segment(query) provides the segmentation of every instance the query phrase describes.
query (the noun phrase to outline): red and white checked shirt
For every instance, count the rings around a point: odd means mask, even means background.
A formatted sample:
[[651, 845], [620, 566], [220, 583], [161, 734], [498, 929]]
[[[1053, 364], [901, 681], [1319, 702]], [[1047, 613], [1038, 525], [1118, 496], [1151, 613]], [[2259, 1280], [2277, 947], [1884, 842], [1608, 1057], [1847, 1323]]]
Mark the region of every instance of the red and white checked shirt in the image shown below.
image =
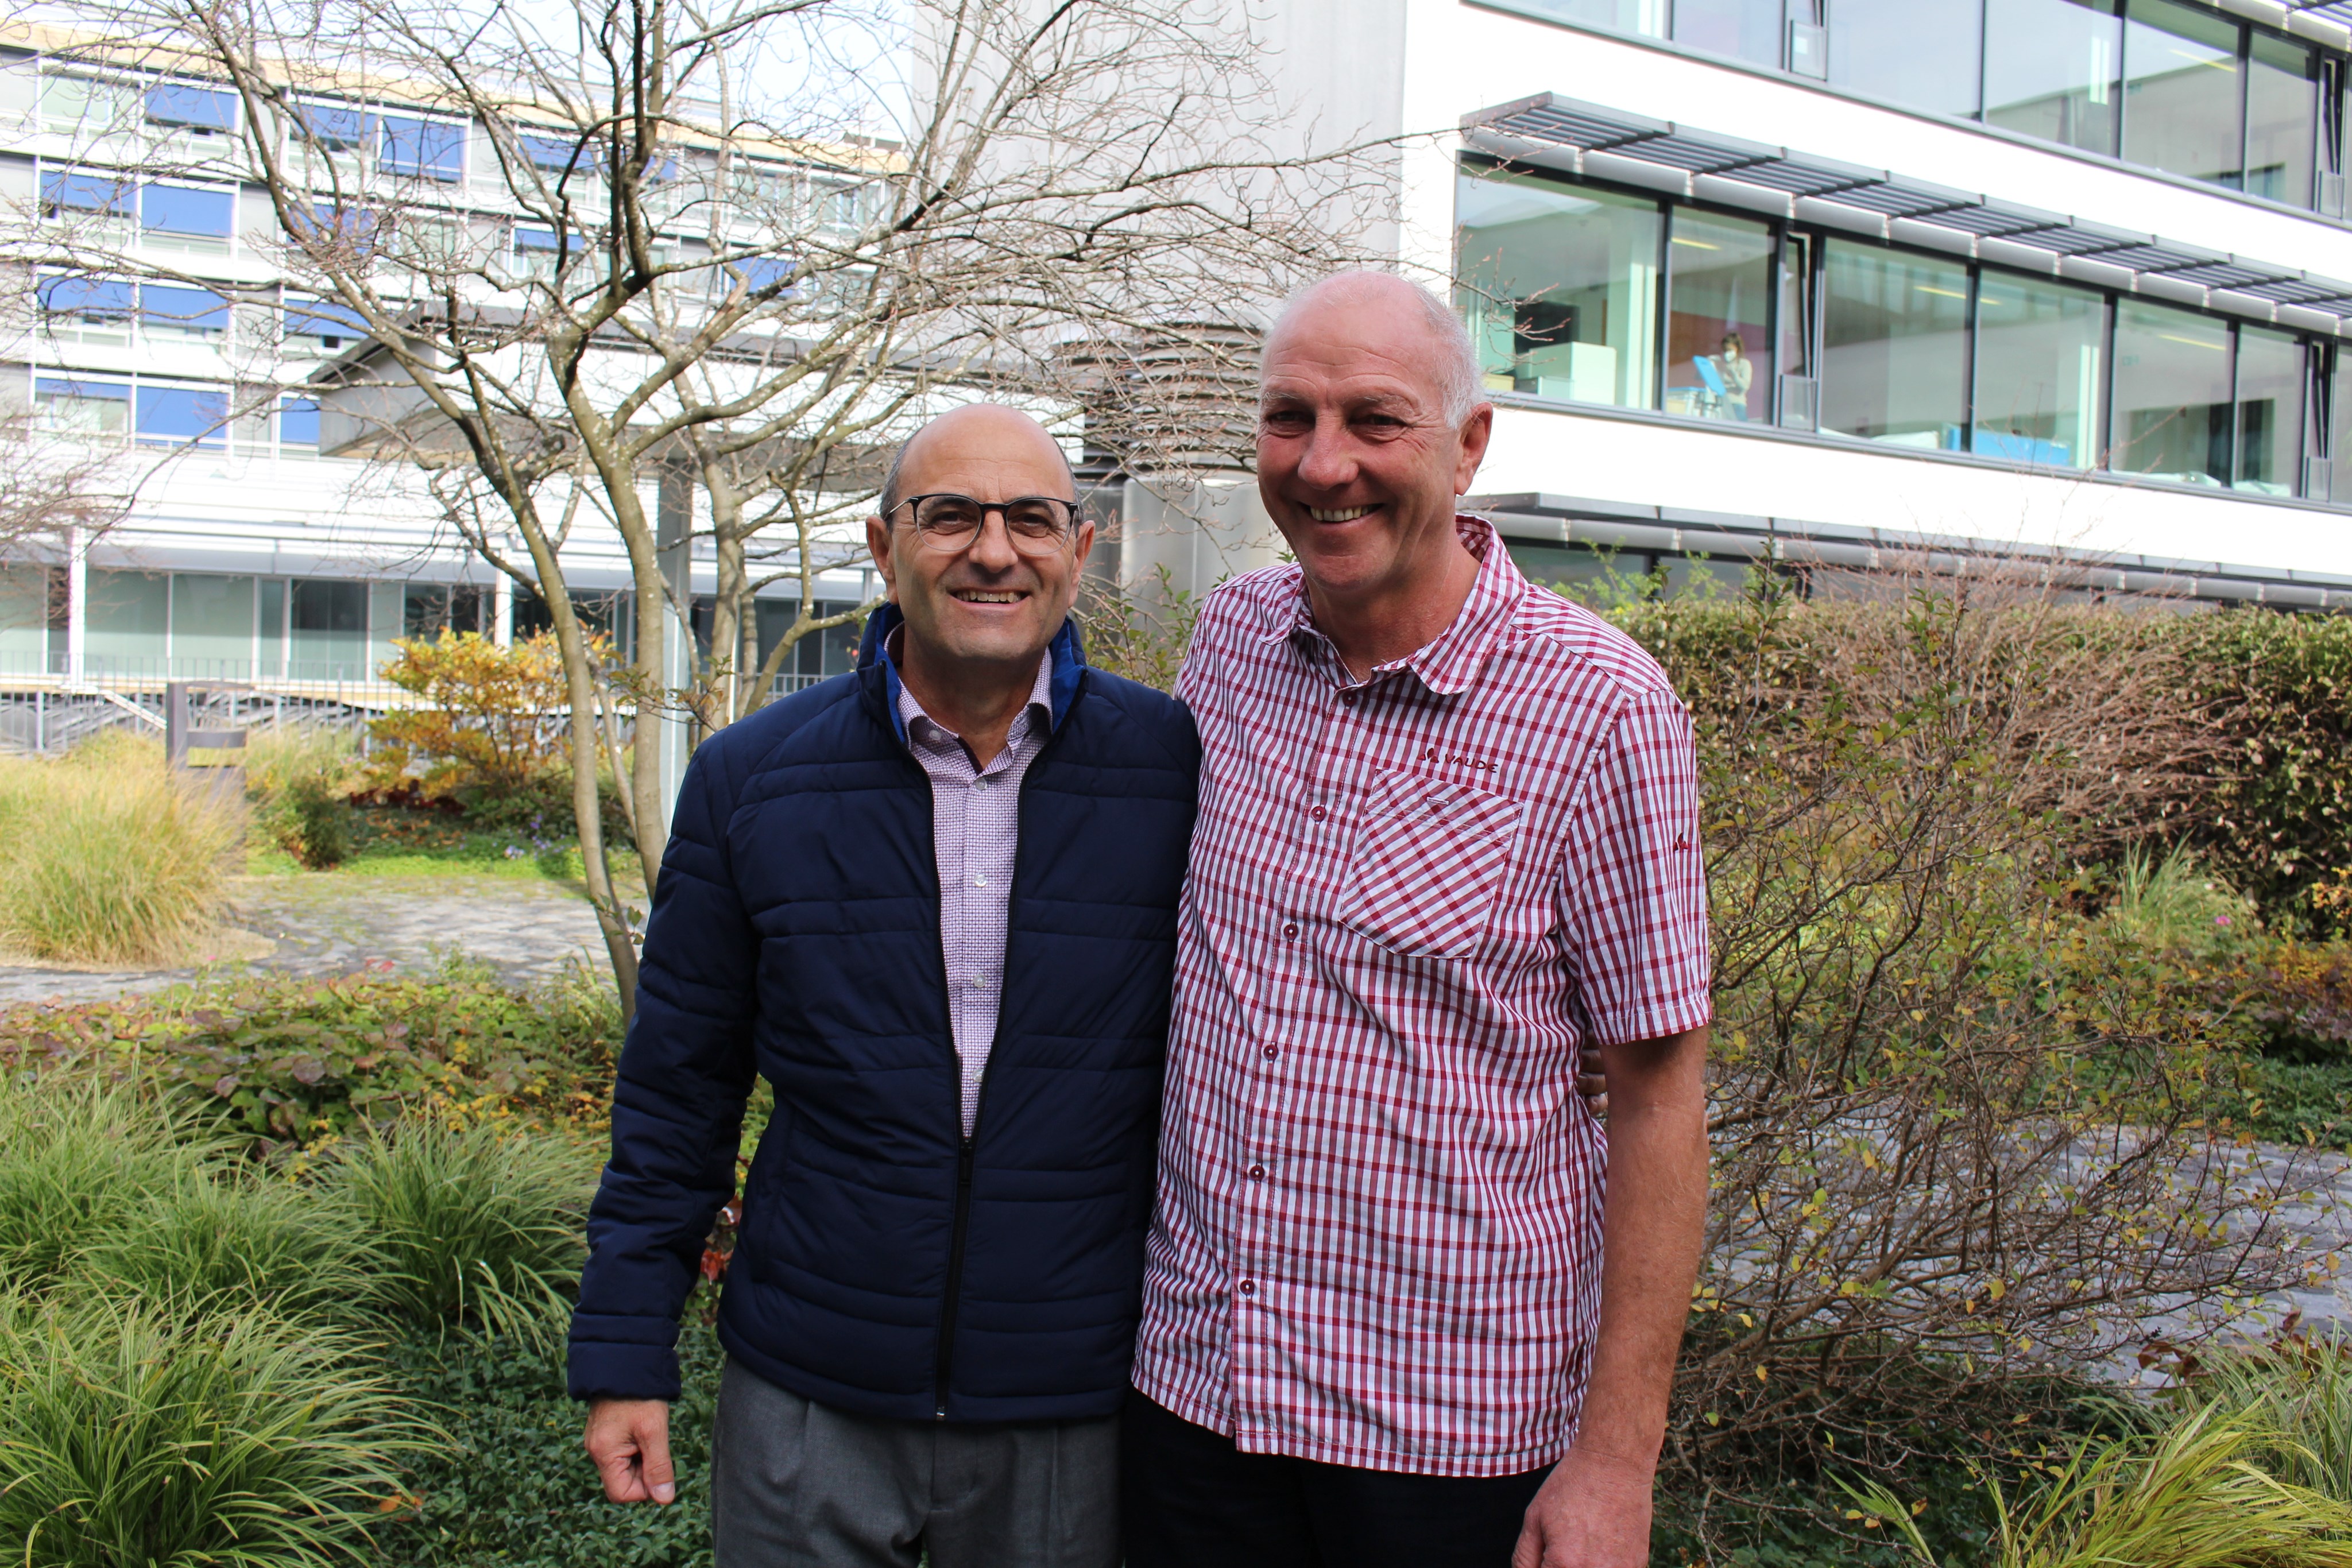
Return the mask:
[[1573, 1088], [1580, 1043], [1663, 1038], [1708, 1021], [1709, 956], [1690, 718], [1652, 659], [1600, 619], [1524, 580], [1483, 519], [1457, 523], [1482, 570], [1454, 624], [1426, 647], [1356, 684], [1312, 620], [1296, 565], [1250, 573], [1208, 596], [1179, 685], [1204, 744], [1199, 810], [1183, 904], [1158, 1190], [1134, 1377], [1139, 1391], [1187, 1420], [1234, 1436], [1242, 1448], [1363, 1468], [1454, 1476], [1517, 1474], [1558, 1458], [1574, 1433], [1598, 1324], [1605, 1135]]

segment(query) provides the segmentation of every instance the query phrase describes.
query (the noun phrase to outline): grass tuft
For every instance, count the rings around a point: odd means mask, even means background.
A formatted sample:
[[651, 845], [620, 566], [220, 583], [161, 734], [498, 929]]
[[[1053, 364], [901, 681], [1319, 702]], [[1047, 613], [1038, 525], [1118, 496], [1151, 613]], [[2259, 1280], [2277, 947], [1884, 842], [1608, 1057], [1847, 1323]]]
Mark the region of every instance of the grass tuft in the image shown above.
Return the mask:
[[93, 742], [59, 762], [0, 758], [0, 938], [38, 958], [90, 964], [163, 965], [179, 961], [207, 933], [222, 901], [224, 862], [243, 831], [237, 810], [171, 776], [158, 749], [124, 741], [102, 746]]
[[370, 1127], [338, 1148], [321, 1173], [326, 1191], [348, 1207], [378, 1248], [377, 1293], [384, 1310], [418, 1326], [484, 1330], [522, 1341], [551, 1344], [561, 1335], [569, 1307], [563, 1292], [574, 1285], [584, 1256], [583, 1228], [595, 1172], [583, 1148], [559, 1134], [521, 1134], [488, 1123], [462, 1126], [435, 1116], [404, 1123], [389, 1133]]
[[99, 1295], [43, 1304], [0, 1299], [0, 1533], [9, 1563], [29, 1568], [117, 1568], [136, 1563], [214, 1568], [296, 1568], [352, 1560], [364, 1544], [367, 1522], [404, 1500], [400, 1466], [432, 1450], [436, 1436], [379, 1379], [352, 1371], [352, 1343], [331, 1332], [259, 1312], [208, 1315]]
[[100, 1238], [172, 1193], [194, 1175], [206, 1150], [194, 1140], [192, 1119], [178, 1108], [142, 1097], [134, 1089], [62, 1071], [0, 1092], [0, 1290], [43, 1290], [65, 1272]]
[[208, 1311], [240, 1312], [267, 1309], [284, 1314], [350, 1318], [366, 1300], [373, 1249], [370, 1241], [314, 1195], [283, 1177], [221, 1170], [192, 1172], [139, 1212], [118, 1217], [114, 1225], [83, 1250], [74, 1268], [76, 1282], [94, 1290], [152, 1301], [174, 1301]]

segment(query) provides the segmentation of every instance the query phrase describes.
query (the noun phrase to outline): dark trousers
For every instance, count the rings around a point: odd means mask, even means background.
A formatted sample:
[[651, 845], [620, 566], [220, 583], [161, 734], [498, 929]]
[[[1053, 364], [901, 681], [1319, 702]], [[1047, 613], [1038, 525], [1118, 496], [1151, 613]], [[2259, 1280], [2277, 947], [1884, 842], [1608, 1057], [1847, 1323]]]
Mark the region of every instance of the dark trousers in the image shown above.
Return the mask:
[[1525, 1514], [1549, 1468], [1501, 1478], [1450, 1478], [1370, 1470], [1279, 1456], [1243, 1453], [1231, 1438], [1188, 1422], [1132, 1391], [1121, 1418], [1121, 1516], [1127, 1568], [1507, 1568]]

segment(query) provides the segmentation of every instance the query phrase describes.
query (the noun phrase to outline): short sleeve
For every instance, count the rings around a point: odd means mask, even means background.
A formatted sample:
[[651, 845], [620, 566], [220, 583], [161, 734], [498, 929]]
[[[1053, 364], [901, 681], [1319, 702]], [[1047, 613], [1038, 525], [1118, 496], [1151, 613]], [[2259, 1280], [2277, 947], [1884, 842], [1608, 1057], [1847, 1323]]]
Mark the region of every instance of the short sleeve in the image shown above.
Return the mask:
[[1709, 945], [1705, 869], [1700, 840], [1695, 743], [1689, 713], [1670, 692], [1661, 690], [1635, 698], [1605, 738], [1569, 824], [1559, 893], [1560, 936], [1580, 1024], [1598, 1044], [1663, 1038], [1703, 1026], [1711, 1019]]

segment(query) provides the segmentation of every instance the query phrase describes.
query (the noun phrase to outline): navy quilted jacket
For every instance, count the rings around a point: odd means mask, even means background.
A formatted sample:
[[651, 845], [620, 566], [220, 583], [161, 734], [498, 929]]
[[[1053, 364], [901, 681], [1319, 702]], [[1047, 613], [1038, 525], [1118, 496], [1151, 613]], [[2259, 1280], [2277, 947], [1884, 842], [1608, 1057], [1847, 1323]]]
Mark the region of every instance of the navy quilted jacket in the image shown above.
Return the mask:
[[1184, 708], [1154, 690], [1087, 668], [1071, 626], [1054, 643], [1053, 730], [1023, 782], [1001, 1013], [971, 1139], [964, 1139], [943, 967], [929, 779], [907, 748], [889, 662], [873, 657], [898, 617], [887, 605], [866, 626], [858, 671], [794, 695], [722, 731], [698, 749], [684, 780], [647, 931], [637, 1008], [618, 1068], [611, 1155], [588, 1220], [590, 1255], [570, 1336], [570, 1385], [574, 1396], [677, 1397], [676, 1327], [717, 1208], [732, 1192], [741, 1112], [756, 1071], [772, 1083], [776, 1107], [744, 1183], [742, 1221], [719, 1311], [721, 1341], [753, 1373], [824, 1405], [877, 1416], [977, 1421], [1067, 1419], [1112, 1414], [1127, 1385], [1150, 1207], [1180, 889], [1193, 816], [1198, 737]]

